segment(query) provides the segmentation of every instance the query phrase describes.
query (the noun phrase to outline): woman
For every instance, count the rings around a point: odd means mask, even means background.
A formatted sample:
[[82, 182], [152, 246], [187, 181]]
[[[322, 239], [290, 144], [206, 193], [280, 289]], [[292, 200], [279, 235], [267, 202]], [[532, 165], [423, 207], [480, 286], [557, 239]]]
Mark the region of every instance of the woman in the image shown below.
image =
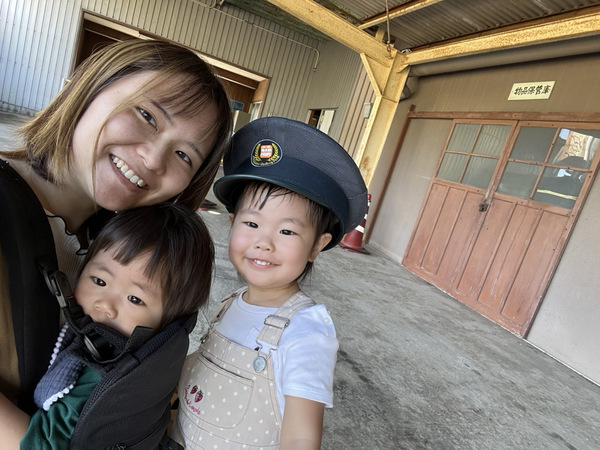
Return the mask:
[[[176, 201], [195, 209], [201, 204], [213, 181], [230, 134], [231, 116], [227, 94], [209, 66], [192, 51], [167, 42], [131, 40], [110, 45], [95, 53], [79, 67], [57, 97], [20, 131], [25, 147], [0, 154], [32, 189], [46, 212], [53, 231], [59, 267], [74, 282], [87, 242], [104, 211], [116, 211], [168, 201]], [[8, 263], [0, 250], [0, 390], [14, 401], [27, 405], [28, 399], [18, 398], [24, 376], [20, 375], [11, 314]], [[43, 373], [49, 360], [48, 354], [33, 371]]]

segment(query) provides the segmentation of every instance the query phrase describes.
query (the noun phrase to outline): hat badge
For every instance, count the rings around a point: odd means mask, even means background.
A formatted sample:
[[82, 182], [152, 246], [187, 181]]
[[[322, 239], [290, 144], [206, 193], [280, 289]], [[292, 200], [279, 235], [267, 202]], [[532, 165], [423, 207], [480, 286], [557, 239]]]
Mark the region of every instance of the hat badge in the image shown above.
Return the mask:
[[268, 139], [264, 139], [255, 144], [252, 153], [251, 162], [253, 166], [258, 167], [267, 166], [275, 164], [281, 160], [282, 154], [281, 147], [274, 141]]

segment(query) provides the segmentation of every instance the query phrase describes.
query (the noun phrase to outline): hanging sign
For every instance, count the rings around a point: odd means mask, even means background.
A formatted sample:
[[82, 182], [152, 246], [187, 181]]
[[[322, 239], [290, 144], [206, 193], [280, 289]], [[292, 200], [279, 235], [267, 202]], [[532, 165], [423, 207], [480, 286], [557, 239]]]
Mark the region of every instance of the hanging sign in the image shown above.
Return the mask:
[[514, 83], [507, 100], [531, 100], [548, 99], [554, 86], [555, 81], [544, 81], [542, 82], [536, 82]]

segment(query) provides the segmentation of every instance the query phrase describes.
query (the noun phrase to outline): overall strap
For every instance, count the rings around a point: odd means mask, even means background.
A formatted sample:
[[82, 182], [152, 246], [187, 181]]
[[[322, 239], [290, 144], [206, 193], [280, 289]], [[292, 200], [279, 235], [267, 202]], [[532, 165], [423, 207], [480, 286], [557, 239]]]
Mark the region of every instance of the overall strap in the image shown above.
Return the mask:
[[289, 324], [292, 317], [299, 311], [305, 308], [315, 305], [315, 302], [300, 290], [285, 301], [274, 314], [265, 318], [264, 325], [257, 338], [257, 342], [264, 342], [276, 347], [279, 343], [282, 333]]
[[54, 343], [59, 331], [59, 308], [56, 300], [48, 288], [41, 271], [45, 270], [50, 272], [58, 269], [53, 235], [44, 210], [37, 197], [28, 185], [6, 161], [0, 160], [0, 245], [7, 265], [14, 337], [18, 356], [20, 380], [21, 384], [19, 406], [26, 411], [33, 412], [36, 408], [33, 402], [33, 392], [38, 381], [46, 371]]

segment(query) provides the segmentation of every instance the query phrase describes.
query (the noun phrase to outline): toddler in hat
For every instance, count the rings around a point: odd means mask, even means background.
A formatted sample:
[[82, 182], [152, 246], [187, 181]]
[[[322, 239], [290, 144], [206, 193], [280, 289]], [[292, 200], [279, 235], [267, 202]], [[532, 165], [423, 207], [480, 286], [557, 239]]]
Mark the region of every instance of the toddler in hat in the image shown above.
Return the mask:
[[229, 209], [232, 226], [229, 245], [229, 258], [247, 285], [224, 300], [214, 317], [199, 349], [188, 357], [179, 384], [179, 409], [172, 433], [175, 438], [188, 449], [237, 448], [320, 448], [324, 409], [333, 405], [333, 379], [338, 343], [331, 317], [325, 307], [317, 304], [300, 290], [299, 283], [309, 272], [318, 254], [337, 245], [345, 234], [361, 222], [367, 206], [367, 190], [358, 168], [342, 147], [325, 134], [306, 124], [283, 118], [271, 117], [254, 121], [237, 132], [223, 162], [225, 175], [214, 184], [215, 195]]

